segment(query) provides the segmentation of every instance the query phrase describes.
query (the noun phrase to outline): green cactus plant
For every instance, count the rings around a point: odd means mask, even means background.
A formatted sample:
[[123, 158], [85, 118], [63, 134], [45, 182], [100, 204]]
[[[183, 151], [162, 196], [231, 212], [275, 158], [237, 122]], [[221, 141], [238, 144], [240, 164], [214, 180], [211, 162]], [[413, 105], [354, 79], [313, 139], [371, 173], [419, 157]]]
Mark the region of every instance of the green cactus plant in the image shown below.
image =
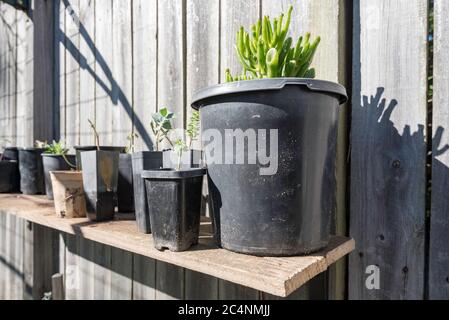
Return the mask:
[[225, 73], [226, 82], [267, 78], [286, 77], [315, 78], [315, 69], [311, 68], [312, 62], [320, 41], [320, 37], [316, 38], [312, 41], [310, 32], [304, 36], [300, 36], [293, 48], [293, 37], [287, 37], [290, 25], [293, 6], [290, 6], [285, 23], [283, 14], [271, 21], [268, 16], [258, 20], [251, 28], [251, 36], [242, 26], [237, 34], [237, 42], [235, 46], [238, 57], [243, 70], [241, 75], [237, 76], [232, 76], [230, 70], [226, 69]]

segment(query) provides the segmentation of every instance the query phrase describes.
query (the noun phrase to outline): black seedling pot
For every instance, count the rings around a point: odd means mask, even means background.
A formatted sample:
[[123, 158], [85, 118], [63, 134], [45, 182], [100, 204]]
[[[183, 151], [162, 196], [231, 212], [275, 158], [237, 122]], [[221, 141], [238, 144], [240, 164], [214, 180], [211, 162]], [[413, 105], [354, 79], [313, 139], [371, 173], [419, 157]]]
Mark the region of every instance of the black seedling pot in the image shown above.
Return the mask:
[[[309, 253], [327, 246], [330, 236], [330, 227], [335, 208], [335, 166], [339, 105], [347, 100], [345, 88], [335, 83], [311, 79], [279, 78], [236, 82], [218, 85], [201, 90], [194, 95], [192, 107], [200, 110], [205, 159], [208, 170], [208, 180], [215, 231], [218, 243], [224, 248], [238, 252], [264, 256], [287, 256]], [[222, 152], [209, 153], [208, 139], [218, 144]], [[213, 131], [218, 137], [207, 137]], [[220, 160], [217, 155], [223, 155]]]
[[135, 153], [132, 156], [133, 181], [134, 187], [134, 199], [136, 220], [139, 232], [147, 234], [151, 233], [151, 229], [146, 189], [144, 181], [142, 177], [142, 173], [144, 170], [159, 169], [163, 167], [163, 152], [155, 151], [147, 151]]
[[14, 193], [19, 192], [20, 188], [20, 177], [18, 163], [17, 161], [3, 160], [5, 161], [0, 161], [0, 193]]
[[203, 177], [206, 172], [206, 169], [194, 169], [178, 171], [167, 169], [160, 170], [144, 171], [142, 174], [146, 184], [153, 239], [155, 248], [159, 250], [167, 249], [178, 252], [183, 251], [198, 243], [199, 235], [201, 203]]
[[[98, 147], [94, 146], [76, 146], [74, 147], [76, 154], [76, 160], [77, 170], [82, 170], [81, 163], [81, 155], [80, 157], [81, 152], [86, 151], [96, 151]], [[100, 150], [103, 151], [112, 151], [121, 153], [125, 153], [126, 149], [126, 147], [117, 146], [100, 146]]]
[[112, 151], [86, 151], [81, 153], [82, 172], [83, 180], [83, 186], [86, 197], [86, 206], [88, 218], [92, 221], [103, 221], [113, 219], [115, 208], [115, 198], [117, 187], [118, 173], [119, 153]]
[[132, 158], [132, 154], [119, 154], [119, 165], [117, 193], [117, 199], [118, 211], [122, 213], [134, 212], [134, 200], [133, 179]]
[[5, 147], [3, 153], [3, 160], [7, 160], [18, 161], [19, 159], [18, 153], [20, 148], [14, 147]]
[[[181, 168], [184, 169], [198, 168], [202, 167], [202, 150], [189, 150], [182, 153], [181, 160]], [[172, 150], [163, 150], [163, 168], [176, 168], [178, 161], [178, 156], [176, 152]]]
[[[70, 171], [71, 167], [66, 161], [62, 155], [42, 154], [45, 183], [46, 194], [49, 200], [53, 200], [53, 192], [52, 183], [50, 175], [50, 171]], [[66, 159], [71, 163], [69, 164], [75, 164], [76, 158], [75, 160], [75, 155], [65, 155]]]
[[24, 149], [19, 149], [19, 168], [21, 180], [20, 183], [20, 188], [22, 193], [28, 195], [45, 194], [45, 186], [42, 156], [41, 156], [46, 149], [40, 148], [26, 148]]

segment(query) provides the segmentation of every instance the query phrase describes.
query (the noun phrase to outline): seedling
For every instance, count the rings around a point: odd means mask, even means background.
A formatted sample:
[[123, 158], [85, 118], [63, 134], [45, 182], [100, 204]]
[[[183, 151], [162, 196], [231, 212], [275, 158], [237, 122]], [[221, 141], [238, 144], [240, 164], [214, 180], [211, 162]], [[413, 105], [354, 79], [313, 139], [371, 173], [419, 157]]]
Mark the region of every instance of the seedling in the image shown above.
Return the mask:
[[57, 155], [62, 156], [65, 162], [72, 168], [76, 168], [76, 165], [72, 164], [67, 158], [66, 156], [69, 150], [70, 149], [65, 148], [65, 147], [62, 141], [56, 142], [54, 139], [51, 144], [46, 144], [43, 146], [45, 149], [44, 153], [47, 154]]
[[247, 33], [242, 25], [237, 34], [237, 42], [235, 46], [238, 57], [243, 70], [241, 76], [232, 76], [230, 70], [226, 68], [226, 82], [267, 78], [288, 77], [315, 78], [315, 69], [310, 68], [315, 54], [320, 41], [320, 36], [311, 41], [311, 34], [307, 33], [304, 37], [300, 36], [293, 48], [293, 37], [287, 37], [289, 29], [293, 7], [290, 6], [285, 23], [283, 14], [271, 21], [268, 16], [258, 20], [251, 28], [251, 33]]
[[135, 149], [135, 144], [134, 146], [135, 139], [138, 139], [139, 137], [140, 136], [136, 133], [130, 133], [127, 137], [128, 142], [128, 146], [125, 148], [125, 152], [128, 153], [133, 153]]
[[165, 140], [167, 140], [169, 144], [173, 147], [173, 143], [168, 136], [169, 132], [173, 129], [172, 120], [174, 117], [174, 113], [169, 111], [167, 108], [162, 108], [159, 112], [152, 114], [152, 120], [150, 124], [152, 132], [154, 136], [155, 144], [155, 151], [160, 151], [160, 143]]
[[177, 171], [181, 170], [182, 157], [183, 153], [189, 150], [189, 149], [186, 143], [183, 139], [176, 139], [173, 146], [175, 152], [177, 156], [177, 162], [176, 169]]
[[98, 151], [100, 151], [100, 142], [99, 135], [96, 128], [95, 124], [89, 119], [88, 118], [88, 122], [92, 129], [94, 134], [95, 143]]
[[44, 141], [36, 140], [34, 145], [35, 145], [36, 148], [42, 149], [46, 148], [47, 144], [47, 141]]
[[193, 141], [197, 140], [198, 136], [199, 136], [200, 122], [200, 116], [199, 111], [193, 111], [191, 117], [190, 122], [188, 123], [186, 132], [188, 137], [189, 137], [189, 141], [188, 148], [190, 149], [192, 146]]

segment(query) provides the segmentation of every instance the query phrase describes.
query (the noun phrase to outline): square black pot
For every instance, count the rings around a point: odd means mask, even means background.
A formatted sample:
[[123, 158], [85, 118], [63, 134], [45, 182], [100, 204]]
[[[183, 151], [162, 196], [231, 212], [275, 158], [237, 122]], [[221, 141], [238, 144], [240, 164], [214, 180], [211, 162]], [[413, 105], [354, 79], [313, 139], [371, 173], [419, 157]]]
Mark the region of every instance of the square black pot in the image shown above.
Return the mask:
[[136, 220], [139, 232], [147, 234], [151, 232], [151, 228], [148, 208], [147, 195], [145, 187], [145, 183], [141, 175], [144, 170], [159, 169], [163, 167], [163, 152], [155, 151], [136, 152], [132, 156], [133, 182], [134, 190], [134, 199]]
[[20, 186], [20, 177], [18, 163], [17, 161], [11, 161], [0, 161], [0, 193], [14, 193], [19, 192]]
[[198, 243], [200, 222], [203, 177], [206, 172], [206, 169], [191, 169], [178, 171], [167, 169], [158, 170], [144, 171], [141, 176], [145, 179], [148, 199], [148, 205], [155, 248], [159, 250], [168, 249], [175, 252], [184, 251]]
[[133, 176], [132, 159], [132, 155], [123, 153], [119, 155], [119, 165], [117, 195], [117, 201], [118, 211], [122, 213], [127, 213], [134, 212], [135, 208], [134, 203]]
[[45, 194], [45, 187], [43, 166], [42, 155], [46, 149], [40, 148], [26, 148], [24, 149], [19, 149], [19, 168], [21, 180], [20, 183], [20, 188], [22, 193], [28, 195]]
[[82, 172], [83, 178], [83, 185], [86, 197], [86, 206], [88, 218], [93, 221], [100, 221], [111, 220], [114, 216], [118, 176], [119, 152], [109, 151], [86, 151], [81, 153]]
[[[85, 151], [96, 151], [98, 147], [94, 146], [76, 146], [74, 147], [76, 154], [76, 162], [77, 170], [82, 170], [81, 157], [81, 153]], [[102, 151], [111, 151], [115, 152], [124, 153], [126, 149], [126, 147], [118, 146], [101, 146], [98, 148]]]

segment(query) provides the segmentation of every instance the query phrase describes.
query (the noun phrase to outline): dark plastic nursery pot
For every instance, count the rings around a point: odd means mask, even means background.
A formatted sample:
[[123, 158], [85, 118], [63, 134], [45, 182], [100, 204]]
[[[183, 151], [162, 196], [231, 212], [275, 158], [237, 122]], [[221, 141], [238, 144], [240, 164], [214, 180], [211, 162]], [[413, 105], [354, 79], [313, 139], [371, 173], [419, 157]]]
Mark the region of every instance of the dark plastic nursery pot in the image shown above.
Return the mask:
[[142, 173], [144, 170], [159, 169], [163, 166], [163, 151], [145, 151], [132, 154], [133, 183], [134, 189], [134, 199], [136, 220], [139, 232], [147, 234], [151, 233], [151, 229], [146, 189], [144, 181], [142, 177]]
[[119, 157], [118, 180], [117, 193], [117, 201], [118, 211], [124, 213], [134, 212], [134, 200], [133, 181], [132, 154], [120, 154]]
[[113, 219], [115, 208], [118, 174], [119, 153], [112, 151], [86, 151], [81, 153], [82, 172], [83, 182], [83, 186], [86, 197], [86, 208], [88, 218], [92, 221], [103, 221]]
[[21, 180], [20, 181], [20, 188], [22, 193], [28, 195], [45, 194], [45, 186], [42, 156], [40, 156], [44, 153], [45, 149], [41, 148], [26, 148], [24, 149], [19, 149], [19, 168]]
[[71, 167], [71, 164], [75, 164], [75, 155], [65, 155], [66, 159], [71, 163], [68, 164], [62, 155], [44, 154], [46, 153], [42, 154], [45, 183], [46, 194], [48, 199], [53, 200], [53, 192], [52, 183], [50, 175], [50, 171], [70, 171]]
[[20, 188], [20, 177], [18, 165], [18, 161], [4, 160], [0, 162], [0, 193], [14, 193], [19, 192]]
[[198, 243], [199, 235], [201, 203], [203, 177], [207, 170], [204, 169], [192, 169], [177, 171], [169, 169], [145, 171], [141, 174], [145, 180], [148, 198], [148, 202], [154, 245], [156, 249], [161, 250], [168, 249], [175, 252], [184, 251]]
[[18, 153], [20, 149], [21, 148], [15, 147], [5, 147], [3, 153], [3, 160], [7, 160], [18, 161], [19, 159]]
[[[76, 162], [77, 168], [78, 170], [82, 170], [81, 159], [81, 152], [88, 151], [94, 151], [98, 150], [96, 146], [76, 146], [74, 147], [76, 154]], [[118, 146], [100, 146], [100, 150], [103, 151], [112, 151], [121, 153], [125, 153], [126, 147]]]
[[[181, 169], [202, 168], [202, 150], [188, 150], [187, 152], [183, 152], [181, 159]], [[163, 150], [163, 168], [175, 168], [178, 161], [178, 157], [176, 152], [172, 150]]]
[[[200, 110], [204, 148], [208, 149], [207, 132], [215, 132], [215, 142], [222, 150], [222, 159], [216, 155], [213, 162], [208, 151], [205, 155], [216, 238], [221, 246], [232, 251], [263, 256], [287, 256], [305, 254], [316, 251], [328, 245], [331, 221], [335, 206], [335, 166], [339, 105], [347, 101], [346, 89], [337, 83], [310, 79], [287, 78], [244, 81], [222, 84], [203, 89], [194, 95], [192, 107]], [[254, 138], [251, 146], [249, 136]]]

